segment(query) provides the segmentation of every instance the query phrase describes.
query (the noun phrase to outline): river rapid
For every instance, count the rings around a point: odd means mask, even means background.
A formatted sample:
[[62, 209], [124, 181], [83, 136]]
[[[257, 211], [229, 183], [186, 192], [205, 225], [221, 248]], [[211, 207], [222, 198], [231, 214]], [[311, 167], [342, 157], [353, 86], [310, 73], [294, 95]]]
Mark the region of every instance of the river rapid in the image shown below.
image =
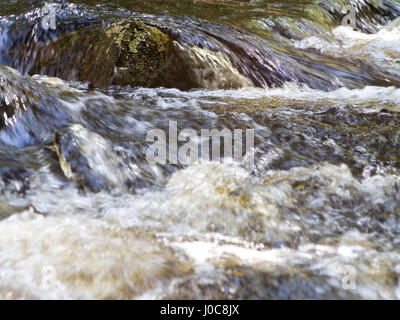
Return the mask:
[[[57, 30], [44, 30], [42, 25], [44, 1], [26, 0], [21, 1], [3, 0], [0, 6], [0, 265], [0, 299], [400, 299], [400, 58], [400, 1], [359, 0], [257, 1], [180, 0], [124, 1], [57, 1]], [[81, 81], [68, 61], [43, 49], [51, 42], [78, 28], [134, 16], [172, 36], [187, 73], [153, 88], [111, 85], [97, 88], [89, 82]], [[175, 122], [179, 131], [190, 129], [197, 134], [201, 145], [201, 129], [255, 130], [253, 144], [241, 161], [221, 157], [221, 161], [199, 159], [190, 164], [172, 162], [170, 156], [165, 163], [152, 163], [146, 155], [153, 142], [147, 139], [148, 132], [157, 128], [167, 134]], [[341, 24], [348, 3], [356, 8], [357, 30]], [[169, 155], [177, 151], [165, 141]], [[222, 139], [217, 148], [227, 147]]]

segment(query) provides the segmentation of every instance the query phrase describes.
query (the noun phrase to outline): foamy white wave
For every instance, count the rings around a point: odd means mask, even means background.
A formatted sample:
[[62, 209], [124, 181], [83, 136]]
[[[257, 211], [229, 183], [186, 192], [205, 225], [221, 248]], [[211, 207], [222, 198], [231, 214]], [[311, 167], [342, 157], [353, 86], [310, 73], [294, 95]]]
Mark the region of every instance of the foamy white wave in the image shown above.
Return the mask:
[[337, 245], [331, 246], [310, 244], [301, 246], [295, 250], [287, 248], [260, 250], [239, 247], [232, 245], [223, 245], [207, 242], [192, 242], [174, 243], [173, 245], [183, 250], [194, 261], [197, 272], [204, 272], [211, 269], [216, 265], [232, 264], [252, 266], [261, 270], [266, 273], [282, 272], [289, 269], [292, 274], [300, 274], [306, 270], [325, 279], [325, 281], [338, 290], [343, 289], [348, 270], [355, 272], [351, 290], [355, 295], [365, 299], [400, 299], [400, 283], [394, 280], [400, 276], [400, 254], [391, 252], [381, 253], [375, 250], [365, 234], [354, 231], [345, 234], [340, 238]]
[[339, 26], [332, 31], [334, 38], [332, 42], [318, 37], [309, 37], [299, 41], [294, 42], [295, 48], [306, 49], [313, 48], [326, 55], [338, 58], [344, 57], [345, 58], [358, 59], [375, 66], [381, 67], [394, 74], [400, 72], [400, 35], [399, 18], [394, 21], [374, 34], [368, 34], [354, 30], [349, 27]]
[[[262, 278], [269, 271], [273, 277], [278, 272], [300, 275], [311, 271], [308, 281], [316, 281], [319, 289], [328, 294], [332, 288], [341, 289], [342, 266], [352, 265], [357, 273], [357, 288], [354, 295], [365, 298], [400, 298], [398, 284], [393, 281], [400, 275], [400, 255], [386, 238], [398, 228], [394, 222], [382, 223], [388, 232], [377, 235], [360, 232], [365, 226], [376, 223], [375, 216], [356, 212], [339, 214], [335, 206], [338, 198], [345, 204], [360, 198], [367, 213], [379, 205], [392, 202], [399, 181], [398, 177], [392, 175], [367, 177], [358, 182], [347, 166], [323, 163], [310, 168], [297, 168], [267, 172], [264, 177], [253, 177], [244, 169], [230, 165], [213, 162], [199, 162], [172, 175], [164, 189], [158, 191], [149, 190], [142, 194], [114, 196], [106, 193], [83, 195], [72, 189], [32, 190], [25, 196], [33, 205], [48, 216], [24, 212], [0, 221], [0, 298], [120, 298], [173, 297], [173, 293], [180, 292], [181, 296], [190, 295], [192, 289], [186, 281], [198, 283], [197, 279], [211, 279], [210, 285], [216, 293], [221, 288], [212, 279], [226, 279], [222, 270], [244, 265], [257, 271]], [[306, 238], [314, 233], [323, 236], [317, 244]], [[287, 241], [295, 247], [281, 246], [275, 248], [269, 245]], [[380, 244], [388, 246], [383, 252], [379, 249]], [[392, 217], [397, 217], [398, 213], [393, 207]], [[333, 233], [335, 241], [328, 241]]]
[[[184, 92], [174, 89], [156, 89], [159, 95], [172, 95], [186, 100], [183, 102], [188, 103], [187, 99], [194, 99], [192, 100], [201, 99], [201, 104], [214, 104], [216, 98], [224, 99], [222, 103], [227, 104], [230, 98], [234, 104], [234, 101], [263, 99], [262, 103], [266, 104], [270, 103], [272, 104], [284, 105], [284, 103], [297, 102], [324, 102], [342, 105], [351, 104], [360, 106], [367, 105], [370, 107], [376, 104], [393, 104], [397, 107], [400, 107], [400, 88], [394, 87], [367, 86], [360, 89], [351, 89], [343, 87], [329, 92], [309, 88], [308, 86], [296, 84], [298, 83], [289, 82], [284, 84], [281, 88], [269, 88], [265, 89], [252, 87], [239, 89], [234, 91], [230, 90], [219, 90], [209, 91], [201, 90], [188, 92]], [[141, 94], [145, 94], [146, 90], [141, 89]], [[181, 101], [177, 106], [184, 103]], [[275, 100], [279, 97], [279, 101]], [[247, 107], [251, 108], [251, 104]]]
[[155, 288], [160, 281], [167, 280], [178, 274], [184, 275], [190, 266], [183, 266], [177, 252], [173, 252], [159, 243], [153, 238], [134, 230], [125, 230], [117, 225], [79, 215], [71, 216], [43, 217], [26, 212], [14, 216], [0, 223], [0, 299], [10, 298], [79, 299], [123, 299], [132, 298], [146, 290]]

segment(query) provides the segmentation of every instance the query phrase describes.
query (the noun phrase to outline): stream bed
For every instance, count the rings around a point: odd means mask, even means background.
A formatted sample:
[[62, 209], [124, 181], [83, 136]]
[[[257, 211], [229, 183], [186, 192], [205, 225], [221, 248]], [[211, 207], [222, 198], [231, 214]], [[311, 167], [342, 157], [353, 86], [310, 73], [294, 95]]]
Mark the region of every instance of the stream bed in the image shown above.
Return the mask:
[[[400, 1], [361, 0], [357, 1], [332, 0], [266, 1], [174, 0], [55, 1], [57, 28], [43, 28], [45, 1], [25, 0], [21, 1], [3, 0], [0, 11], [0, 299], [400, 299]], [[114, 80], [98, 86], [95, 80], [103, 76], [103, 69], [90, 69], [86, 75], [79, 69], [83, 47], [77, 45], [60, 52], [51, 44], [81, 28], [107, 28], [109, 23], [133, 17], [173, 39], [174, 60], [149, 87], [116, 84]], [[252, 141], [246, 139], [246, 156], [235, 158], [224, 157], [229, 140], [214, 140], [221, 159], [199, 157], [188, 163], [174, 159], [187, 136], [176, 145], [171, 144], [171, 135], [191, 131], [196, 145], [202, 145], [204, 129], [248, 134]], [[165, 133], [166, 140], [158, 138], [159, 146], [165, 146], [165, 161], [150, 161], [148, 155], [155, 141], [148, 137], [154, 130]], [[356, 9], [357, 29], [341, 25], [348, 3]], [[99, 60], [111, 53], [98, 51]]]

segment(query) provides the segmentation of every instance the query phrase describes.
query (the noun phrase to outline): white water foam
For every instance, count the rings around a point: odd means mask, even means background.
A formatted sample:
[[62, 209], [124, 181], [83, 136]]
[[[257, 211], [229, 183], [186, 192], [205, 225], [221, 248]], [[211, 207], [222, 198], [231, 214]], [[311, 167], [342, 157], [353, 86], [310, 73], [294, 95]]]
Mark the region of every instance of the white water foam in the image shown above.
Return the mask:
[[370, 65], [383, 68], [389, 72], [395, 74], [400, 73], [400, 17], [389, 24], [385, 26], [378, 32], [374, 34], [367, 34], [359, 31], [355, 31], [349, 27], [339, 26], [332, 31], [333, 37], [332, 42], [318, 37], [309, 37], [299, 41], [294, 41], [295, 47], [301, 49], [316, 49], [322, 54], [337, 58], [354, 59], [360, 60]]

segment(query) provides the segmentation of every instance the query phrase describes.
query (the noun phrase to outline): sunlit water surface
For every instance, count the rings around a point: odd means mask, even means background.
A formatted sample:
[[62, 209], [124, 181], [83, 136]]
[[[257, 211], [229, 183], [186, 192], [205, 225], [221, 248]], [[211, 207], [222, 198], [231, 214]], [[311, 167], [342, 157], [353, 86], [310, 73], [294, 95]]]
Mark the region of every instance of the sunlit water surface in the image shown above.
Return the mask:
[[[35, 44], [35, 30], [26, 27], [40, 23], [40, 10], [45, 1], [8, 1], [0, 10], [0, 62], [12, 68], [0, 66], [0, 101], [5, 113], [9, 105], [18, 105], [18, 114], [6, 120], [0, 134], [0, 298], [51, 299], [184, 299], [224, 298], [265, 299], [400, 299], [400, 153], [400, 40], [399, 1], [391, 1], [385, 12], [379, 1], [352, 1], [360, 10], [359, 31], [340, 25], [340, 13], [344, 1], [296, 1], [140, 1], [115, 1], [98, 6], [101, 1], [86, 1], [84, 5], [63, 2], [62, 21], [124, 17], [136, 12], [166, 16], [153, 24], [165, 23], [167, 29], [181, 28], [183, 45], [197, 35], [203, 40], [225, 48], [217, 38], [218, 32], [224, 32], [232, 43], [270, 54], [267, 44], [296, 69], [295, 73], [277, 66], [276, 86], [268, 89], [263, 72], [251, 77], [242, 76], [246, 67], [267, 68], [264, 62], [243, 61], [243, 69], [229, 65], [245, 87], [234, 89], [196, 89], [111, 87], [89, 91], [86, 83], [31, 74], [31, 61], [26, 57], [18, 58], [10, 51], [22, 38]], [[170, 121], [177, 121], [178, 130], [193, 129], [200, 135], [201, 129], [255, 129], [254, 147], [250, 152], [255, 161], [197, 161], [191, 165], [151, 164], [146, 159], [147, 131], [157, 128], [169, 133]], [[78, 148], [90, 160], [78, 164], [83, 172], [79, 177], [70, 172], [73, 165], [58, 156], [69, 148]], [[243, 39], [228, 29], [217, 29], [219, 24], [250, 32]], [[227, 74], [220, 71], [214, 78], [217, 87]], [[346, 287], [349, 273], [355, 286]], [[228, 52], [231, 58], [239, 57], [238, 52]], [[374, 2], [378, 9], [367, 7]]]

